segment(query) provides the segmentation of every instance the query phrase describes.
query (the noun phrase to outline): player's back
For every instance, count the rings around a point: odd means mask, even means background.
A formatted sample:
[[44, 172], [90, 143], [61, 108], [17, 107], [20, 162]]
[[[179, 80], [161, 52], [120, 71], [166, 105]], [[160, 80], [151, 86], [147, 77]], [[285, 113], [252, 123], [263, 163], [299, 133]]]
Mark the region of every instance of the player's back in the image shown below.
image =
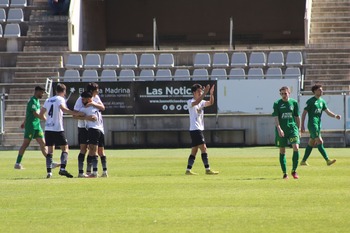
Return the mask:
[[59, 96], [53, 96], [46, 100], [43, 107], [46, 109], [47, 117], [45, 125], [45, 131], [58, 131], [56, 132], [64, 131], [63, 124], [63, 112], [61, 109], [61, 105], [66, 106], [65, 100], [63, 97]]

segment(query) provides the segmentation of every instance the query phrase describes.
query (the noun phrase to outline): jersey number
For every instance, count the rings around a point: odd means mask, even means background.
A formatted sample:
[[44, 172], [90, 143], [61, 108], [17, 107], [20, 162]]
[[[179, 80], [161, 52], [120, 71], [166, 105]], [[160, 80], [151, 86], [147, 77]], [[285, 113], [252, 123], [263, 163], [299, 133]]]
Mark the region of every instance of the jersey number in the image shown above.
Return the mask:
[[52, 119], [53, 115], [53, 106], [52, 104], [48, 113], [48, 117], [49, 115]]

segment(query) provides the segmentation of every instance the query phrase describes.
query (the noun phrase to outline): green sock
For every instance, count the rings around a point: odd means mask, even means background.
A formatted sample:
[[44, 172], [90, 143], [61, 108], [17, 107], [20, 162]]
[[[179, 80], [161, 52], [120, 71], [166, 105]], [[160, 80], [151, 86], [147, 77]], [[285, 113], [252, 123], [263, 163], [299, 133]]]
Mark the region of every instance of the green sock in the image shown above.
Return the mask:
[[293, 155], [292, 160], [293, 162], [292, 171], [296, 171], [297, 167], [298, 167], [299, 157], [299, 151], [293, 151]]
[[20, 155], [18, 154], [16, 162], [18, 164], [20, 164], [22, 160], [23, 156], [24, 155]]
[[282, 173], [287, 173], [286, 170], [286, 159], [285, 154], [280, 154], [279, 158], [282, 171], [284, 172]]
[[310, 155], [312, 151], [313, 147], [309, 145], [308, 144], [305, 150], [304, 156], [302, 160], [302, 161], [306, 161]]
[[319, 151], [323, 157], [326, 161], [329, 159], [324, 147], [323, 144], [320, 144], [317, 146]]

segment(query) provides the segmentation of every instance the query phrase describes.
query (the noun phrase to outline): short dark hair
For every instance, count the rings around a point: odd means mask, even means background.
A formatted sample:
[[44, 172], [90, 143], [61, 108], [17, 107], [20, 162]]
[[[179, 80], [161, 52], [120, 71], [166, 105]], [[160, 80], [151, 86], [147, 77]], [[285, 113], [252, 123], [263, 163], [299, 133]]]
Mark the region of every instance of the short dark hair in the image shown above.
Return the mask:
[[65, 91], [66, 90], [66, 86], [64, 84], [60, 83], [58, 83], [56, 87], [56, 93], [61, 93]]
[[92, 92], [97, 90], [98, 88], [99, 90], [99, 87], [97, 83], [91, 82], [93, 83], [88, 83], [87, 87], [87, 91]]
[[45, 89], [44, 88], [40, 86], [36, 86], [35, 89], [35, 91], [45, 91]]
[[202, 85], [198, 84], [194, 84], [191, 88], [192, 93], [196, 92], [198, 89], [203, 89]]
[[311, 89], [313, 93], [317, 90], [323, 86], [320, 84], [316, 84], [314, 85], [313, 85]]
[[280, 93], [282, 90], [287, 90], [290, 94], [290, 90], [289, 87], [285, 86], [284, 86], [279, 89]]
[[92, 96], [91, 92], [87, 91], [83, 91], [85, 92], [82, 92], [80, 96], [83, 98], [92, 98]]

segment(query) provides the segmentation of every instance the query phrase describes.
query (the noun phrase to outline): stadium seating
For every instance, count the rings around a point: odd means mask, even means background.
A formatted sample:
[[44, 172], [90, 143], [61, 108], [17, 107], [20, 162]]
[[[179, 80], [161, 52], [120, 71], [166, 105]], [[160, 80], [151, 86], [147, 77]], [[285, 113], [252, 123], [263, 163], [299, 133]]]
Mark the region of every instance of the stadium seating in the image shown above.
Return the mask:
[[300, 68], [296, 67], [287, 67], [286, 71], [285, 69], [285, 74], [284, 76], [287, 80], [287, 78], [300, 79], [301, 77], [301, 75]]
[[248, 71], [247, 78], [250, 79], [263, 79], [264, 77], [264, 73], [262, 68], [250, 68]]
[[176, 69], [174, 75], [174, 81], [189, 81], [190, 79], [190, 73], [188, 69]]
[[222, 68], [214, 68], [211, 73], [211, 80], [226, 80], [227, 78], [227, 74], [226, 69]]
[[253, 52], [250, 54], [249, 61], [249, 66], [252, 67], [262, 67], [266, 66], [266, 56], [264, 52]]
[[162, 53], [160, 54], [159, 54], [157, 67], [160, 68], [170, 68], [174, 67], [174, 58], [173, 54], [167, 53]]
[[144, 81], [154, 81], [154, 71], [149, 69], [145, 69], [147, 70], [141, 70], [139, 77], [139, 80]]
[[0, 38], [4, 37], [3, 36], [3, 29], [1, 23], [0, 25]]
[[286, 60], [286, 66], [298, 66], [298, 67], [303, 65], [303, 60], [302, 53], [299, 51], [290, 51], [287, 53]]
[[230, 66], [233, 67], [243, 67], [241, 68], [247, 67], [248, 63], [247, 58], [247, 56], [245, 52], [234, 52], [231, 56], [231, 61]]
[[5, 9], [1, 8], [0, 9], [0, 23], [5, 23], [7, 19], [6, 13]]
[[120, 64], [120, 62], [119, 55], [117, 54], [105, 54], [104, 57], [104, 59], [102, 67], [105, 69], [114, 69], [119, 68]]
[[280, 67], [284, 66], [284, 57], [282, 52], [278, 52], [272, 51], [274, 52], [270, 52], [268, 56], [268, 66], [275, 66]]
[[272, 68], [268, 68], [265, 76], [266, 79], [281, 79], [283, 76], [281, 68], [273, 67]]
[[219, 68], [223, 67], [226, 68], [224, 67], [229, 67], [229, 58], [227, 53], [215, 53], [213, 56], [213, 62], [212, 66], [215, 67]]
[[159, 81], [170, 81], [172, 80], [172, 76], [171, 71], [170, 69], [158, 69], [156, 72], [156, 80]]
[[211, 65], [211, 59], [209, 53], [197, 53], [196, 55], [195, 53], [194, 63], [194, 67], [197, 68], [203, 68], [210, 67]]
[[130, 69], [124, 69], [120, 71], [119, 76], [119, 81], [135, 81], [135, 74], [134, 70]]
[[0, 0], [0, 7], [9, 7], [10, 3], [10, 0]]
[[69, 69], [79, 68], [83, 68], [83, 58], [81, 54], [69, 54], [67, 60], [66, 64], [65, 62], [65, 67]]
[[192, 76], [192, 80], [196, 81], [207, 80], [208, 80], [209, 74], [208, 75], [208, 70], [203, 68], [199, 69], [194, 69]]
[[88, 70], [88, 69], [83, 71], [82, 77], [81, 77], [83, 82], [97, 82], [98, 80], [98, 74], [97, 70]]
[[122, 55], [121, 64], [121, 68], [137, 68], [138, 66], [138, 62], [137, 55], [135, 54], [124, 54]]
[[245, 70], [242, 68], [232, 68], [229, 73], [229, 79], [245, 79], [246, 77]]
[[7, 38], [16, 38], [21, 36], [21, 34], [20, 27], [18, 23], [14, 23], [10, 24], [6, 24], [4, 33], [4, 37]]
[[103, 69], [105, 70], [102, 70], [100, 78], [101, 81], [117, 81], [117, 75], [115, 70]]
[[154, 54], [142, 54], [140, 58], [140, 62], [139, 67], [142, 68], [155, 68], [156, 66], [156, 59]]
[[88, 68], [96, 69], [101, 68], [101, 58], [99, 54], [87, 54], [85, 58], [84, 68], [90, 69]]
[[27, 6], [27, 0], [11, 0], [10, 8], [11, 7], [22, 7], [22, 8]]
[[23, 22], [24, 20], [24, 14], [22, 9], [18, 8], [10, 8], [8, 12], [7, 22], [12, 23], [16, 23]]
[[80, 75], [78, 70], [72, 70], [66, 69], [63, 78], [65, 82], [79, 82], [80, 80]]

